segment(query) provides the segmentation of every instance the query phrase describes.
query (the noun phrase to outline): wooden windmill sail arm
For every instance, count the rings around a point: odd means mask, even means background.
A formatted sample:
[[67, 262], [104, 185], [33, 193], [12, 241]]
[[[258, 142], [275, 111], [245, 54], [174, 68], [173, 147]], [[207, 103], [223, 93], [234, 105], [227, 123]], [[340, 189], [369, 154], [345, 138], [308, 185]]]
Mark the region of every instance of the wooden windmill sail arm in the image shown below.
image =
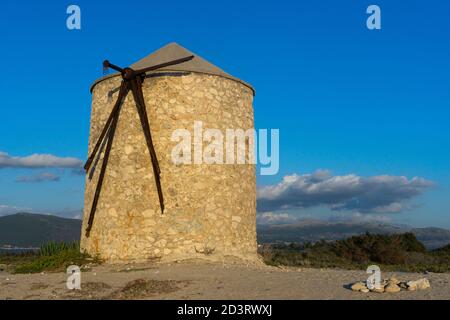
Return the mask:
[[110, 68], [119, 72], [121, 73], [125, 72], [123, 71], [125, 70], [111, 63], [107, 60], [106, 59], [103, 63], [103, 69], [105, 70], [109, 68]]
[[160, 205], [161, 213], [164, 213], [164, 201], [161, 183], [160, 178], [160, 169], [155, 149], [153, 143], [150, 129], [148, 116], [146, 110], [145, 102], [142, 91], [142, 80], [139, 76], [130, 82], [131, 89], [135, 102], [141, 123], [146, 141], [147, 146], [150, 156], [152, 164]]
[[118, 98], [94, 147], [84, 167], [86, 171], [88, 171], [107, 133], [108, 138], [102, 165], [97, 184], [90, 212], [86, 229], [86, 237], [89, 237], [102, 187], [108, 161], [118, 121], [122, 103], [131, 89], [137, 109], [151, 159], [161, 210], [164, 214], [164, 201], [160, 178], [160, 169], [155, 149], [153, 144], [148, 117], [145, 104], [145, 101], [142, 90], [142, 83], [146, 72], [155, 70], [169, 66], [178, 64], [194, 59], [193, 55], [141, 69], [135, 71], [130, 68], [121, 68], [112, 64], [106, 59], [103, 64], [104, 69], [111, 68], [121, 73], [123, 79], [120, 86]]
[[194, 57], [194, 55], [190, 55], [192, 56], [189, 56], [171, 61], [148, 67], [134, 71], [138, 74], [146, 73], [147, 72], [152, 71], [163, 68], [168, 66], [175, 65], [192, 60]]
[[152, 138], [150, 130], [148, 117], [146, 112], [146, 108], [142, 93], [142, 88], [140, 84], [142, 80], [140, 78], [136, 78], [136, 79], [130, 82], [131, 89], [138, 113], [146, 141], [147, 146], [151, 157], [152, 163], [157, 169], [158, 175], [161, 172], [154, 147]]
[[103, 182], [112, 146], [119, 117], [120, 113], [120, 108], [119, 108], [112, 120], [111, 125], [108, 131], [108, 139], [102, 164], [97, 184], [91, 209], [89, 216], [88, 223], [86, 229], [86, 237], [89, 237], [93, 222], [98, 202], [100, 195]]
[[106, 134], [109, 128], [114, 117], [118, 111], [119, 108], [124, 98], [127, 94], [129, 89], [128, 89], [126, 84], [122, 81], [119, 91], [118, 97], [116, 102], [113, 108], [97, 141], [89, 157], [84, 166], [84, 170], [88, 171], [97, 153]]

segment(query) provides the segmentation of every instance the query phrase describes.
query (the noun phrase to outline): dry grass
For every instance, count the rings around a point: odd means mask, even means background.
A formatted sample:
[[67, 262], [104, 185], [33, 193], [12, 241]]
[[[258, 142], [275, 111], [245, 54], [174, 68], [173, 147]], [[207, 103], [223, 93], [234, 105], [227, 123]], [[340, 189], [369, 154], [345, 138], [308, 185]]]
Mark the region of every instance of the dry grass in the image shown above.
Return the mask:
[[122, 288], [112, 293], [109, 299], [121, 299], [119, 300], [142, 299], [155, 295], [174, 292], [178, 290], [180, 282], [179, 281], [165, 280], [161, 281], [157, 280], [137, 279], [128, 283]]

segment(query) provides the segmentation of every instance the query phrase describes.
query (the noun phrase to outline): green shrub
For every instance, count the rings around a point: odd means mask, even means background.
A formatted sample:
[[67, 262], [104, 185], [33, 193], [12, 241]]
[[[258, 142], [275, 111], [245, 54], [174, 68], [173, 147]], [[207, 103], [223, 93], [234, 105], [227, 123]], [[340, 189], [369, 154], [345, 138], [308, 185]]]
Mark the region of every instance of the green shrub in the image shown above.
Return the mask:
[[450, 256], [450, 244], [449, 244], [445, 246], [444, 247], [433, 250], [433, 253], [439, 255], [446, 255]]
[[99, 259], [91, 259], [89, 255], [85, 253], [80, 253], [79, 243], [72, 243], [68, 244], [62, 243], [55, 243], [51, 242], [42, 245], [40, 249], [40, 255], [33, 260], [22, 263], [15, 266], [14, 271], [16, 273], [36, 273], [46, 271], [64, 271], [68, 266], [73, 265], [81, 266], [89, 261], [99, 262]]
[[400, 238], [400, 244], [403, 249], [408, 252], [419, 252], [424, 253], [427, 251], [425, 247], [421, 242], [417, 240], [416, 236], [412, 233], [408, 232], [403, 234], [398, 235]]
[[321, 241], [313, 244], [309, 243], [302, 244], [294, 243], [287, 245], [265, 245], [259, 250], [266, 264], [278, 266], [282, 265], [289, 266], [298, 266], [324, 268], [363, 269], [372, 264], [378, 264], [382, 270], [390, 271], [431, 272], [450, 272], [450, 245], [434, 251], [427, 251], [421, 242], [411, 233], [388, 235], [379, 235], [366, 233], [366, 234], [332, 242]]
[[55, 255], [63, 251], [74, 249], [72, 250], [80, 250], [79, 243], [77, 242], [68, 243], [62, 242], [56, 243], [58, 242], [48, 242], [43, 244], [42, 244], [39, 251], [41, 256], [50, 256]]
[[422, 243], [417, 240], [414, 234], [410, 233], [389, 235], [379, 235], [366, 233], [365, 235], [355, 236], [342, 240], [336, 241], [333, 245], [333, 251], [339, 256], [357, 263], [361, 263], [374, 262], [382, 264], [405, 264], [407, 261], [407, 252], [416, 252], [425, 253], [426, 250]]

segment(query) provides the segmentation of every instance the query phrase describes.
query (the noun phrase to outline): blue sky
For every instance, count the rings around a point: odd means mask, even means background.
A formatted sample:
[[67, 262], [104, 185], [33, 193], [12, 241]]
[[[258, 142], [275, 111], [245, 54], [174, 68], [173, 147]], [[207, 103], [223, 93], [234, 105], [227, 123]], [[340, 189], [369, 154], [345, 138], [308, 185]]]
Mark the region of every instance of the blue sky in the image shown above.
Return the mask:
[[[111, 1], [3, 1], [0, 13], [0, 31], [2, 46], [0, 53], [3, 75], [0, 79], [1, 122], [0, 129], [0, 151], [11, 157], [25, 157], [34, 154], [49, 154], [61, 157], [86, 158], [90, 109], [89, 85], [101, 75], [101, 62], [106, 58], [121, 65], [130, 64], [173, 40], [195, 52], [230, 73], [250, 83], [256, 88], [255, 107], [256, 128], [280, 128], [280, 172], [274, 176], [257, 177], [258, 185], [269, 188], [281, 182], [284, 176], [314, 174], [318, 169], [329, 170], [326, 181], [334, 182], [352, 174], [365, 180], [364, 185], [371, 186], [371, 178], [380, 176], [407, 177], [407, 182], [399, 187], [411, 190], [411, 179], [419, 177], [434, 184], [419, 187], [393, 200], [404, 204], [397, 213], [354, 209], [334, 210], [327, 199], [309, 206], [300, 205], [277, 209], [274, 214], [287, 212], [291, 215], [380, 217], [417, 226], [450, 226], [450, 5], [448, 1], [281, 1], [172, 1], [168, 3], [144, 1], [125, 2]], [[36, 212], [74, 215], [82, 209], [84, 177], [65, 165], [55, 168], [32, 169], [20, 167], [0, 167], [0, 213], [25, 209]], [[69, 31], [66, 27], [66, 9], [71, 3], [81, 7], [81, 30]], [[372, 3], [381, 7], [382, 30], [366, 29], [366, 9]], [[390, 188], [375, 195], [385, 197]]]

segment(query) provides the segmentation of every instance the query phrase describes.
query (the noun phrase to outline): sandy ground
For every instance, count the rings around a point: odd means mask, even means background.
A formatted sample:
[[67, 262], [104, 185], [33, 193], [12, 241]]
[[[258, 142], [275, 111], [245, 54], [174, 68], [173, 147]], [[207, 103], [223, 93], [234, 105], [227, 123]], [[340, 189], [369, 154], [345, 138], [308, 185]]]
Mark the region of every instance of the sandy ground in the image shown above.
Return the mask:
[[[102, 265], [93, 267], [81, 275], [81, 290], [67, 290], [66, 285], [67, 274], [61, 273], [51, 273], [20, 275], [14, 275], [0, 271], [0, 299], [284, 299], [363, 299], [367, 300], [380, 299], [450, 299], [450, 273], [442, 274], [394, 273], [400, 281], [415, 280], [424, 277], [432, 283], [430, 289], [415, 292], [405, 291], [397, 293], [363, 293], [351, 291], [347, 285], [366, 279], [368, 275], [363, 271], [318, 269], [280, 268], [256, 264], [252, 265], [211, 263], [193, 261], [184, 263], [166, 264]], [[392, 273], [382, 273], [383, 278], [395, 275]]]

